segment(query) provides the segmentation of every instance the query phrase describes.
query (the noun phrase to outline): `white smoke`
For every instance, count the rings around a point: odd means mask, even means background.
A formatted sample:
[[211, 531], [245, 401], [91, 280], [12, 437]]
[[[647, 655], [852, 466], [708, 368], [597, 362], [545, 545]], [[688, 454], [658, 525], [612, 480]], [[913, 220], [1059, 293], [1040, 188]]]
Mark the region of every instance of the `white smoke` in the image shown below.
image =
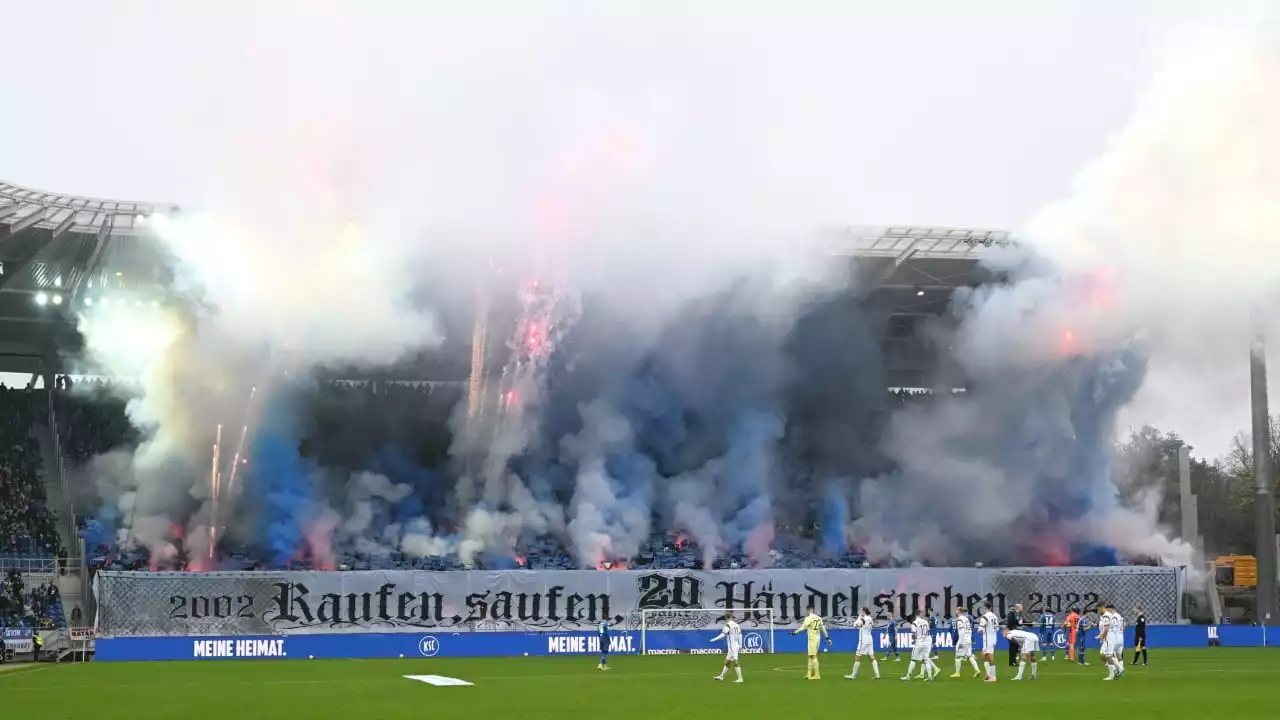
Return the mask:
[[[1247, 421], [1244, 392], [1206, 404], [1187, 402], [1186, 387], [1219, 387], [1245, 369], [1251, 333], [1258, 327], [1280, 328], [1280, 315], [1271, 310], [1280, 287], [1280, 215], [1273, 200], [1280, 192], [1280, 177], [1272, 169], [1280, 158], [1280, 52], [1274, 25], [1227, 33], [1217, 26], [1178, 36], [1170, 46], [1166, 63], [1107, 152], [1083, 170], [1069, 197], [1046, 208], [1030, 225], [1025, 240], [1052, 267], [1052, 277], [1025, 277], [1011, 284], [986, 287], [961, 300], [965, 310], [955, 348], [960, 361], [977, 381], [1007, 383], [1010, 372], [1025, 372], [1063, 357], [1121, 352], [1133, 346], [1150, 355], [1154, 372], [1128, 416], [1143, 417], [1145, 405], [1166, 411], [1158, 418], [1146, 418], [1163, 428], [1178, 430], [1180, 419], [1195, 414], [1232, 428]], [[921, 463], [907, 472], [926, 488], [956, 487], [943, 530], [950, 533], [971, 525], [993, 533], [1024, 514], [1032, 499], [1019, 494], [1052, 490], [1027, 484], [1016, 465], [997, 466], [944, 446], [955, 441], [936, 429], [950, 426], [971, 446], [981, 422], [1000, 428], [990, 417], [930, 418], [897, 434], [911, 445], [898, 459]], [[1079, 540], [1107, 543], [1130, 555], [1157, 556], [1172, 564], [1190, 564], [1194, 549], [1157, 525], [1153, 508], [1121, 508], [1114, 494], [1096, 498], [1095, 515], [1073, 531]], [[1017, 431], [1029, 438], [1074, 438], [1079, 417], [1051, 403], [1028, 417], [1033, 423]], [[1059, 474], [1073, 465], [1068, 455], [1037, 456], [1035, 473]], [[1104, 371], [1104, 383], [1127, 382], [1133, 360], [1118, 359]], [[939, 537], [923, 523], [914, 541], [928, 548]], [[863, 489], [873, 517], [878, 492], [871, 483]], [[1118, 388], [1099, 384], [1091, 390], [1093, 402]], [[1180, 398], [1181, 412], [1168, 412], [1171, 392]], [[956, 413], [960, 403], [943, 403], [934, 412]], [[894, 500], [893, 511], [910, 513], [911, 504]], [[914, 412], [899, 413], [899, 423], [911, 423]], [[1087, 482], [1086, 478], [1062, 477], [1065, 482]], [[985, 499], [974, 507], [965, 496]], [[936, 513], [936, 501], [920, 501]], [[1057, 395], [1059, 405], [1073, 399]]]
[[1280, 296], [1280, 212], [1274, 200], [1280, 190], [1280, 177], [1273, 169], [1280, 156], [1280, 47], [1273, 10], [1268, 23], [1201, 24], [1170, 39], [1163, 64], [1131, 120], [1115, 137], [1108, 151], [1079, 174], [1072, 196], [1046, 209], [1031, 225], [1027, 239], [1068, 273], [1104, 272], [1114, 300], [1096, 313], [1072, 313], [1081, 334], [1104, 348], [1137, 333], [1152, 349], [1152, 368], [1148, 381], [1125, 418], [1135, 425], [1149, 424], [1176, 431], [1198, 444], [1210, 457], [1225, 452], [1229, 438], [1248, 423], [1248, 351], [1254, 326], [1274, 332], [1280, 328], [1280, 315], [1274, 309]]

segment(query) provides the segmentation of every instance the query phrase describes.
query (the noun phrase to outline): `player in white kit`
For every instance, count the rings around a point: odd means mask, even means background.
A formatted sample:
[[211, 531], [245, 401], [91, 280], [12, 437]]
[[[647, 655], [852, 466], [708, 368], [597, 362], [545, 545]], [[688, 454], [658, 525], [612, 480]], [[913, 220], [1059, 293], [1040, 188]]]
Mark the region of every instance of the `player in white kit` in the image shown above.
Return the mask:
[[1105, 603], [1099, 603], [1097, 624], [1100, 653], [1108, 672], [1106, 680], [1114, 679], [1116, 672], [1111, 654], [1109, 631], [1111, 622], [1110, 615]]
[[854, 622], [852, 627], [859, 631], [859, 639], [851, 674], [846, 676], [846, 679], [857, 679], [860, 663], [863, 657], [870, 658], [875, 679], [880, 679], [878, 664], [875, 654], [873, 637], [874, 625], [874, 620], [868, 607], [862, 607], [859, 616]]
[[924, 616], [913, 613], [911, 617], [915, 639], [910, 662], [905, 676], [900, 679], [908, 682], [912, 677], [917, 663], [922, 663], [926, 681], [932, 681], [940, 671], [932, 660], [933, 640], [928, 621]]
[[1112, 652], [1118, 671], [1118, 676], [1123, 676], [1125, 672], [1124, 656], [1125, 644], [1125, 635], [1126, 621], [1115, 605], [1107, 604], [1112, 616], [1113, 622], [1109, 635], [1112, 639]]
[[731, 611], [726, 611], [724, 623], [720, 633], [711, 642], [716, 642], [722, 639], [726, 639], [726, 649], [724, 665], [719, 675], [713, 679], [723, 681], [727, 672], [731, 666], [735, 670], [737, 679], [733, 682], [738, 683], [743, 683], [742, 671], [739, 662], [739, 657], [742, 646], [742, 635], [740, 626], [732, 619]]
[[999, 618], [995, 615], [991, 603], [986, 603], [983, 607], [983, 613], [979, 620], [979, 630], [983, 641], [982, 648], [983, 663], [985, 671], [985, 682], [997, 682], [994, 659], [1000, 623]]
[[1124, 623], [1123, 619], [1110, 604], [1099, 604], [1099, 641], [1104, 662], [1108, 668], [1108, 675], [1104, 680], [1111, 680], [1123, 676], [1124, 672], [1123, 661], [1124, 637], [1123, 639]]
[[1030, 662], [1031, 672], [1031, 679], [1038, 679], [1038, 668], [1037, 655], [1040, 650], [1040, 639], [1035, 633], [1025, 630], [1009, 630], [1005, 629], [1004, 634], [1009, 643], [1017, 646], [1020, 658], [1017, 673], [1013, 680], [1022, 680], [1025, 668]]
[[955, 671], [951, 678], [960, 678], [962, 663], [967, 659], [973, 670], [973, 677], [976, 678], [982, 675], [973, 653], [973, 630], [972, 619], [969, 615], [966, 608], [960, 607], [957, 611], [955, 626], [956, 643], [955, 648]]

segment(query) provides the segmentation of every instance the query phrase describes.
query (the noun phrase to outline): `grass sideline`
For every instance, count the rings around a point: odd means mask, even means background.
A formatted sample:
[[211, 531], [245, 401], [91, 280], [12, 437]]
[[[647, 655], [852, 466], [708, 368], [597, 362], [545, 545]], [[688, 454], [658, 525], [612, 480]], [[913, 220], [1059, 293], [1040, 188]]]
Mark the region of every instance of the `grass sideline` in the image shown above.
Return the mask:
[[[803, 681], [803, 657], [789, 654], [745, 656], [744, 685], [714, 683], [721, 662], [717, 656], [623, 656], [612, 658], [613, 671], [599, 672], [592, 657], [447, 659], [246, 661], [119, 663], [39, 666], [0, 675], [0, 703], [7, 717], [83, 717], [95, 720], [212, 720], [270, 718], [397, 720], [401, 718], [635, 719], [674, 718], [786, 718], [790, 720], [910, 715], [953, 719], [1023, 717], [1039, 720], [1105, 718], [1187, 720], [1226, 717], [1260, 718], [1274, 715], [1280, 696], [1280, 652], [1263, 649], [1153, 650], [1151, 668], [1133, 667], [1121, 681], [1102, 682], [1102, 667], [1043, 661], [1038, 682], [1010, 683], [1011, 669], [1001, 664], [996, 685], [970, 679], [967, 666], [964, 680], [941, 679], [933, 684], [900, 682], [907, 662], [880, 664], [885, 679], [871, 682], [869, 663], [863, 663], [858, 681], [844, 680], [853, 659], [845, 652], [822, 656], [823, 681]], [[444, 675], [473, 682], [475, 687], [435, 687], [401, 677], [416, 674]], [[950, 674], [952, 658], [944, 653], [941, 666]]]

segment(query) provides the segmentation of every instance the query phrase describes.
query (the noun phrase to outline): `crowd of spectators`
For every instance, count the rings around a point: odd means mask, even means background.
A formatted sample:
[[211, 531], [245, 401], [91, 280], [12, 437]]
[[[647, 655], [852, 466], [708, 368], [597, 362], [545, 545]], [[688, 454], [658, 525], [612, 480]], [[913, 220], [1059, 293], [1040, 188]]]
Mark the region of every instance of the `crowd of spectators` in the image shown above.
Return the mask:
[[27, 627], [43, 629], [65, 626], [66, 621], [57, 584], [50, 579], [41, 581], [31, 586], [24, 582], [24, 575], [16, 570], [10, 570], [0, 581], [0, 627]]
[[57, 392], [53, 396], [62, 454], [72, 466], [82, 465], [95, 456], [121, 446], [126, 446], [137, 441], [137, 433], [127, 418], [125, 401], [110, 391], [110, 385], [102, 380], [92, 379], [79, 381], [72, 393], [73, 381], [65, 376], [56, 379]]
[[59, 554], [60, 544], [56, 528], [57, 516], [47, 505], [42, 458], [39, 442], [31, 432], [40, 413], [42, 395], [28, 389], [11, 389], [0, 385], [0, 556], [28, 558], [50, 557]]

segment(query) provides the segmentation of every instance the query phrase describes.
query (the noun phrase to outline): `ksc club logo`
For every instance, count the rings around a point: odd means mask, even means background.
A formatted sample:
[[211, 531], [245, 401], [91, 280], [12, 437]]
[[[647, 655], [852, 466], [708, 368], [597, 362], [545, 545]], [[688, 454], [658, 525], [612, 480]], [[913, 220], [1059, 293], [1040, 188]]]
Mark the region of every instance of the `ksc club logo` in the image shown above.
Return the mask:
[[755, 650], [757, 651], [763, 649], [763, 640], [760, 634], [752, 632], [744, 636], [744, 648], [749, 651]]
[[1065, 632], [1061, 630], [1057, 630], [1053, 636], [1053, 642], [1056, 647], [1062, 649], [1067, 648], [1067, 637]]
[[433, 636], [424, 636], [419, 643], [419, 650], [421, 655], [425, 657], [431, 657], [436, 655], [439, 650], [439, 642], [437, 638]]

